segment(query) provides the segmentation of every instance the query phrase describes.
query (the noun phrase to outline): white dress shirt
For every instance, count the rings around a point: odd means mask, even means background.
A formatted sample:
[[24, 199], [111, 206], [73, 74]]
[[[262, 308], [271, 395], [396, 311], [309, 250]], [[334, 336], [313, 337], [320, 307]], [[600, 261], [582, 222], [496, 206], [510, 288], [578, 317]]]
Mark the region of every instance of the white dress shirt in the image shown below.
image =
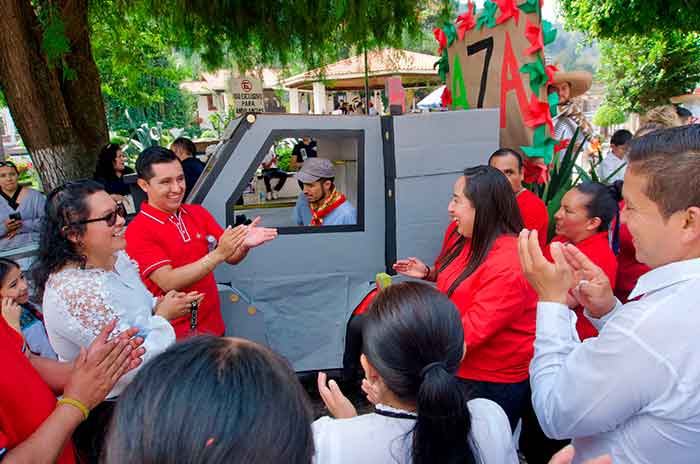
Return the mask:
[[174, 329], [167, 320], [152, 313], [156, 301], [141, 280], [137, 264], [129, 258], [125, 252], [119, 250], [113, 272], [102, 269], [66, 269], [51, 275], [46, 285], [43, 299], [44, 321], [51, 344], [61, 361], [71, 361], [78, 356], [81, 347], [88, 347], [107, 323], [118, 317], [118, 323], [113, 335], [132, 326], [139, 328], [139, 336], [143, 337], [145, 352], [141, 366], [124, 375], [117, 383], [107, 397], [112, 398], [118, 396], [142, 366], [175, 342]]
[[614, 173], [616, 174], [605, 182], [610, 184], [618, 180], [624, 180], [627, 162], [625, 158], [620, 159], [610, 150], [597, 168], [597, 173], [601, 182], [605, 181], [607, 177]]
[[700, 462], [700, 311], [696, 298], [700, 293], [700, 258], [669, 264], [655, 269], [642, 276], [629, 299], [640, 298], [623, 306], [618, 302], [616, 308], [602, 319], [589, 318], [599, 330], [599, 336], [580, 343], [575, 331], [575, 314], [564, 305], [545, 302], [538, 303], [535, 354], [530, 367], [533, 404], [541, 426], [549, 437], [561, 439], [572, 438], [576, 451], [575, 464], [608, 452], [615, 464], [688, 464]]
[[[329, 464], [386, 463], [407, 464], [411, 462], [412, 430], [416, 422], [410, 419], [390, 417], [374, 413], [370, 413], [347, 419], [335, 419], [323, 416], [312, 424], [316, 451], [314, 464]], [[471, 437], [464, 437], [471, 442], [472, 448], [484, 464], [517, 464], [518, 460], [513, 443], [509, 422], [503, 410], [494, 402], [484, 399], [473, 399], [468, 402], [472, 420], [471, 427]], [[384, 405], [377, 405], [377, 409], [395, 413], [407, 414], [407, 412], [391, 408]]]

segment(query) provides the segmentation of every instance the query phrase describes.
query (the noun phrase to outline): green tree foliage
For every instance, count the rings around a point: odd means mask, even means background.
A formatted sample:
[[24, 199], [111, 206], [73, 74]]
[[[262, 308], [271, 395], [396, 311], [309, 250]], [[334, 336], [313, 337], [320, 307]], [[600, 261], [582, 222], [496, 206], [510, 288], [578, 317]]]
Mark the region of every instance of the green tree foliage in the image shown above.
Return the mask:
[[627, 118], [625, 113], [617, 107], [606, 103], [598, 108], [592, 119], [593, 124], [600, 127], [608, 127], [624, 123]]
[[668, 103], [670, 97], [684, 94], [693, 90], [700, 81], [700, 35], [696, 33], [672, 32], [663, 33], [659, 32], [644, 36], [636, 35], [601, 41], [601, 63], [598, 77], [607, 87], [606, 99], [610, 105], [624, 112], [643, 112], [655, 106]]
[[335, 57], [340, 44], [344, 47], [370, 48], [380, 45], [400, 45], [404, 31], [419, 31], [418, 0], [281, 0], [257, 0], [253, 2], [235, 2], [220, 0], [119, 0], [123, 11], [143, 8], [172, 32], [173, 43], [180, 47], [200, 52], [205, 61], [214, 65], [220, 64], [226, 55], [233, 56], [242, 68], [278, 61], [283, 64], [299, 59], [310, 66], [318, 66]]
[[591, 37], [617, 39], [622, 35], [643, 34], [651, 32], [677, 31], [684, 32], [691, 32], [700, 31], [700, 0], [559, 0], [560, 6], [567, 24], [570, 28], [588, 32]]
[[124, 15], [115, 14], [116, 10], [107, 8], [94, 8], [91, 17], [93, 55], [100, 73], [102, 93], [109, 127], [113, 130], [122, 130], [132, 128], [125, 115], [125, 110], [129, 110], [131, 117], [136, 124], [147, 123], [152, 126], [161, 121], [165, 127], [183, 127], [189, 124], [193, 118], [194, 98], [179, 90], [179, 83], [190, 77], [189, 70], [179, 66], [175, 62], [173, 50], [169, 43], [169, 32], [155, 19], [138, 10]]

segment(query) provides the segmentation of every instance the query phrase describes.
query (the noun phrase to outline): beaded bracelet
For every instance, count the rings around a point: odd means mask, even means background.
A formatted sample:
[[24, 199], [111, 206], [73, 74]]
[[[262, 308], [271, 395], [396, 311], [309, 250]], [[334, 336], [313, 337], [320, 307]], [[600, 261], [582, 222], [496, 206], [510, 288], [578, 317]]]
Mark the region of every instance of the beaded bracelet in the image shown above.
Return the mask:
[[81, 401], [75, 399], [69, 398], [62, 398], [58, 400], [58, 404], [65, 404], [70, 405], [80, 410], [83, 415], [84, 415], [84, 419], [87, 419], [90, 411], [88, 407], [84, 405]]

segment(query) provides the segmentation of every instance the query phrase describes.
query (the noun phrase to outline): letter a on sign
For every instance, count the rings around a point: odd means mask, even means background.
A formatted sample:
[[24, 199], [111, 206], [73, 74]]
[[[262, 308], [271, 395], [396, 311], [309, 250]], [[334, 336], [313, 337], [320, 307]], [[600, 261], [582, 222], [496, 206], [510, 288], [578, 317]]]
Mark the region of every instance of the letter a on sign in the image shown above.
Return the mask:
[[520, 74], [518, 65], [513, 50], [510, 35], [506, 30], [501, 75], [500, 117], [500, 127], [503, 129], [507, 127], [507, 100], [508, 94], [515, 89], [520, 110], [524, 114], [528, 107], [528, 101]]
[[452, 96], [453, 100], [452, 109], [471, 109], [467, 98], [467, 92], [462, 74], [461, 63], [458, 55], [456, 55], [453, 63], [454, 75], [452, 81]]

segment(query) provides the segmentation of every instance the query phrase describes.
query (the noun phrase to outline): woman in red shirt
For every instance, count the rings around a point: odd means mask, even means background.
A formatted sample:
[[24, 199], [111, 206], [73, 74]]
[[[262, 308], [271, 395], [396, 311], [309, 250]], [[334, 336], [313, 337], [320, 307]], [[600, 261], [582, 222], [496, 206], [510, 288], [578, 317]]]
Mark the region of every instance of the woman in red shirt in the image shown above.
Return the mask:
[[456, 374], [473, 397], [487, 398], [499, 404], [505, 411], [513, 429], [516, 425], [524, 406], [529, 403], [528, 367], [532, 357], [535, 332], [536, 295], [523, 276], [517, 252], [517, 235], [523, 227], [521, 216], [511, 187], [505, 176], [495, 168], [481, 166], [467, 169], [455, 184], [448, 211], [452, 221], [446, 232], [442, 250], [432, 268], [414, 257], [398, 261], [393, 268], [399, 273], [436, 282], [439, 290], [447, 294], [459, 309], [465, 333], [466, 354]]
[[[608, 235], [611, 222], [616, 216], [618, 209], [617, 203], [609, 188], [602, 184], [589, 182], [578, 185], [565, 194], [562, 199], [560, 208], [554, 216], [556, 223], [556, 235], [544, 252], [545, 256], [553, 262], [550, 251], [551, 243], [558, 242], [573, 244], [605, 272], [610, 281], [612, 287], [615, 288], [617, 270], [618, 266], [617, 259], [611, 248]], [[597, 331], [583, 314], [583, 309], [571, 298], [570, 306], [577, 314], [577, 331], [581, 341], [597, 335]]]
[[[4, 372], [0, 379], [0, 461], [15, 462], [55, 462], [59, 464], [72, 464], [76, 462], [75, 452], [70, 438], [77, 426], [85, 420], [90, 409], [99, 404], [121, 376], [140, 364], [143, 349], [137, 347], [143, 342], [142, 338], [129, 340], [139, 329], [134, 328], [127, 331], [114, 343], [106, 339], [116, 324], [116, 320], [106, 326], [87, 350], [83, 351], [74, 363], [65, 363], [33, 355], [27, 349], [19, 329], [20, 307], [8, 299], [2, 301], [2, 316], [0, 320], [0, 363]], [[64, 394], [57, 403], [56, 394]]]

